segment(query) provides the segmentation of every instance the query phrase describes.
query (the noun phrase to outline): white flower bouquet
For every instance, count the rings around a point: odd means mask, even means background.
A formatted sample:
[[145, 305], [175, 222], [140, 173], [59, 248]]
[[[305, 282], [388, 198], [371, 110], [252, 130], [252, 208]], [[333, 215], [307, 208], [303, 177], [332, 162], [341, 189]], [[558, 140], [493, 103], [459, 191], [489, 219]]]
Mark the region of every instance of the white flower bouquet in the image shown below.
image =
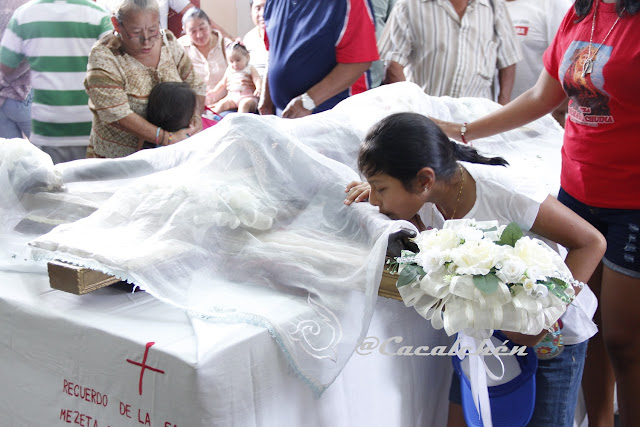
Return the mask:
[[575, 281], [560, 256], [541, 240], [525, 236], [516, 222], [502, 227], [495, 221], [477, 222], [473, 219], [447, 220], [442, 229], [433, 229], [422, 232], [414, 240], [419, 249], [418, 253], [403, 251], [402, 256], [396, 259], [399, 274], [397, 285], [399, 292], [407, 306], [412, 306], [437, 329], [444, 329], [449, 336], [465, 329], [479, 330], [498, 329], [535, 335], [551, 327], [564, 312], [568, 303], [575, 297], [574, 288], [569, 284]]

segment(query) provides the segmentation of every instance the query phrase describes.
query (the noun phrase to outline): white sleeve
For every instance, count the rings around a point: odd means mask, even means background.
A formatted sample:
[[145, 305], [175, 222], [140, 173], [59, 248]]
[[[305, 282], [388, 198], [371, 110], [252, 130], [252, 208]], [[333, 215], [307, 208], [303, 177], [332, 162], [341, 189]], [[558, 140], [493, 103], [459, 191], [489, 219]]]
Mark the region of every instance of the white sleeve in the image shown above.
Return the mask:
[[407, 5], [405, 1], [399, 0], [393, 9], [389, 17], [378, 43], [378, 48], [381, 60], [387, 65], [390, 61], [394, 61], [405, 67], [407, 66], [409, 57], [412, 51], [413, 43], [410, 25], [410, 20], [407, 15], [408, 11]]
[[547, 19], [546, 25], [547, 35], [547, 45], [551, 44], [557, 32], [560, 25], [568, 11], [573, 5], [572, 0], [547, 0], [546, 5], [545, 15]]
[[168, 0], [168, 6], [176, 12], [180, 12], [191, 3], [190, 2], [189, 0]]

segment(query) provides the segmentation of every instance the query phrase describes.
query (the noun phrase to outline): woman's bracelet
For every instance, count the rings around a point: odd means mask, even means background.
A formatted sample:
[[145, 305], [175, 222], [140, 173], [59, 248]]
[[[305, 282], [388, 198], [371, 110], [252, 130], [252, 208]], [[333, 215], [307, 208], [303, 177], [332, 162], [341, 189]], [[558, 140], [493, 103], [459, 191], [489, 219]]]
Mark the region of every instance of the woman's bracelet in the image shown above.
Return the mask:
[[460, 136], [461, 140], [465, 145], [469, 143], [467, 141], [465, 138], [465, 134], [467, 130], [467, 124], [469, 123], [463, 123], [460, 130]]
[[569, 280], [569, 284], [574, 287], [575, 287], [582, 289], [586, 284], [586, 283], [576, 280], [578, 279], [572, 278]]
[[170, 145], [171, 143], [171, 141], [173, 136], [173, 132], [169, 132], [168, 141], [167, 140], [167, 145]]
[[159, 142], [159, 136], [161, 128], [159, 125], [156, 132], [155, 140], [155, 144], [158, 145], [162, 145]]

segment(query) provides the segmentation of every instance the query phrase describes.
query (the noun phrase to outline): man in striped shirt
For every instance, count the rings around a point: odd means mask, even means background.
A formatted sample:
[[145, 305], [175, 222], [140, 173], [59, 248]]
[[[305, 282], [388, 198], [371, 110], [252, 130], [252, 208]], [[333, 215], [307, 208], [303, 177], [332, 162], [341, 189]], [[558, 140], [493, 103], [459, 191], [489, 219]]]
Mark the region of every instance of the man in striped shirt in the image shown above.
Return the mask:
[[113, 29], [109, 13], [90, 0], [34, 0], [18, 8], [13, 15], [0, 43], [0, 69], [7, 79], [11, 80], [22, 60], [26, 58], [30, 66], [34, 100], [32, 106], [32, 128], [30, 141], [52, 156], [54, 164], [85, 157], [91, 128], [92, 114], [88, 107], [88, 98], [83, 85], [87, 67], [88, 56], [95, 41]]
[[[480, 97], [495, 99], [502, 104], [509, 102], [515, 76], [515, 65], [522, 57], [521, 50], [503, 0], [398, 0], [390, 16], [378, 45], [381, 58], [386, 64], [385, 82], [390, 83], [407, 79], [421, 86], [426, 93], [433, 96]], [[499, 90], [496, 98], [492, 92], [496, 70], [498, 70]]]

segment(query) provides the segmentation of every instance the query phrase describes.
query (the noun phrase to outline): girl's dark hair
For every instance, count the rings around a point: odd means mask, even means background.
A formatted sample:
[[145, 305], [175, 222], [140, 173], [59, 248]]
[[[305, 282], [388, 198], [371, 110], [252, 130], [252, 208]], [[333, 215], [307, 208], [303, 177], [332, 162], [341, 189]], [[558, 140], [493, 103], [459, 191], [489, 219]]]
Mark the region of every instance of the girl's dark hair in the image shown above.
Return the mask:
[[157, 84], [151, 92], [148, 100], [147, 113], [147, 120], [151, 123], [167, 131], [172, 132], [188, 127], [196, 105], [196, 94], [188, 84], [183, 82], [163, 82]]
[[[640, 8], [640, 0], [616, 0], [616, 11], [620, 17], [624, 8], [629, 15], [635, 15]], [[589, 13], [593, 5], [594, 0], [576, 0], [574, 4], [574, 8], [578, 18], [576, 22], [582, 21]]]
[[194, 7], [187, 9], [182, 18], [182, 24], [183, 28], [186, 27], [186, 24], [189, 20], [197, 18], [205, 20], [206, 22], [210, 22], [210, 20], [208, 16], [202, 9]]
[[504, 166], [508, 165], [507, 161], [500, 157], [489, 158], [481, 155], [473, 148], [451, 141], [435, 123], [425, 116], [419, 114], [406, 112], [393, 114], [383, 119], [370, 129], [360, 150], [358, 158], [358, 168], [365, 177], [369, 177], [383, 173], [400, 180], [407, 191], [412, 191], [412, 185], [419, 171], [426, 166], [433, 169], [437, 178], [446, 181], [452, 178], [458, 170], [457, 161]]

